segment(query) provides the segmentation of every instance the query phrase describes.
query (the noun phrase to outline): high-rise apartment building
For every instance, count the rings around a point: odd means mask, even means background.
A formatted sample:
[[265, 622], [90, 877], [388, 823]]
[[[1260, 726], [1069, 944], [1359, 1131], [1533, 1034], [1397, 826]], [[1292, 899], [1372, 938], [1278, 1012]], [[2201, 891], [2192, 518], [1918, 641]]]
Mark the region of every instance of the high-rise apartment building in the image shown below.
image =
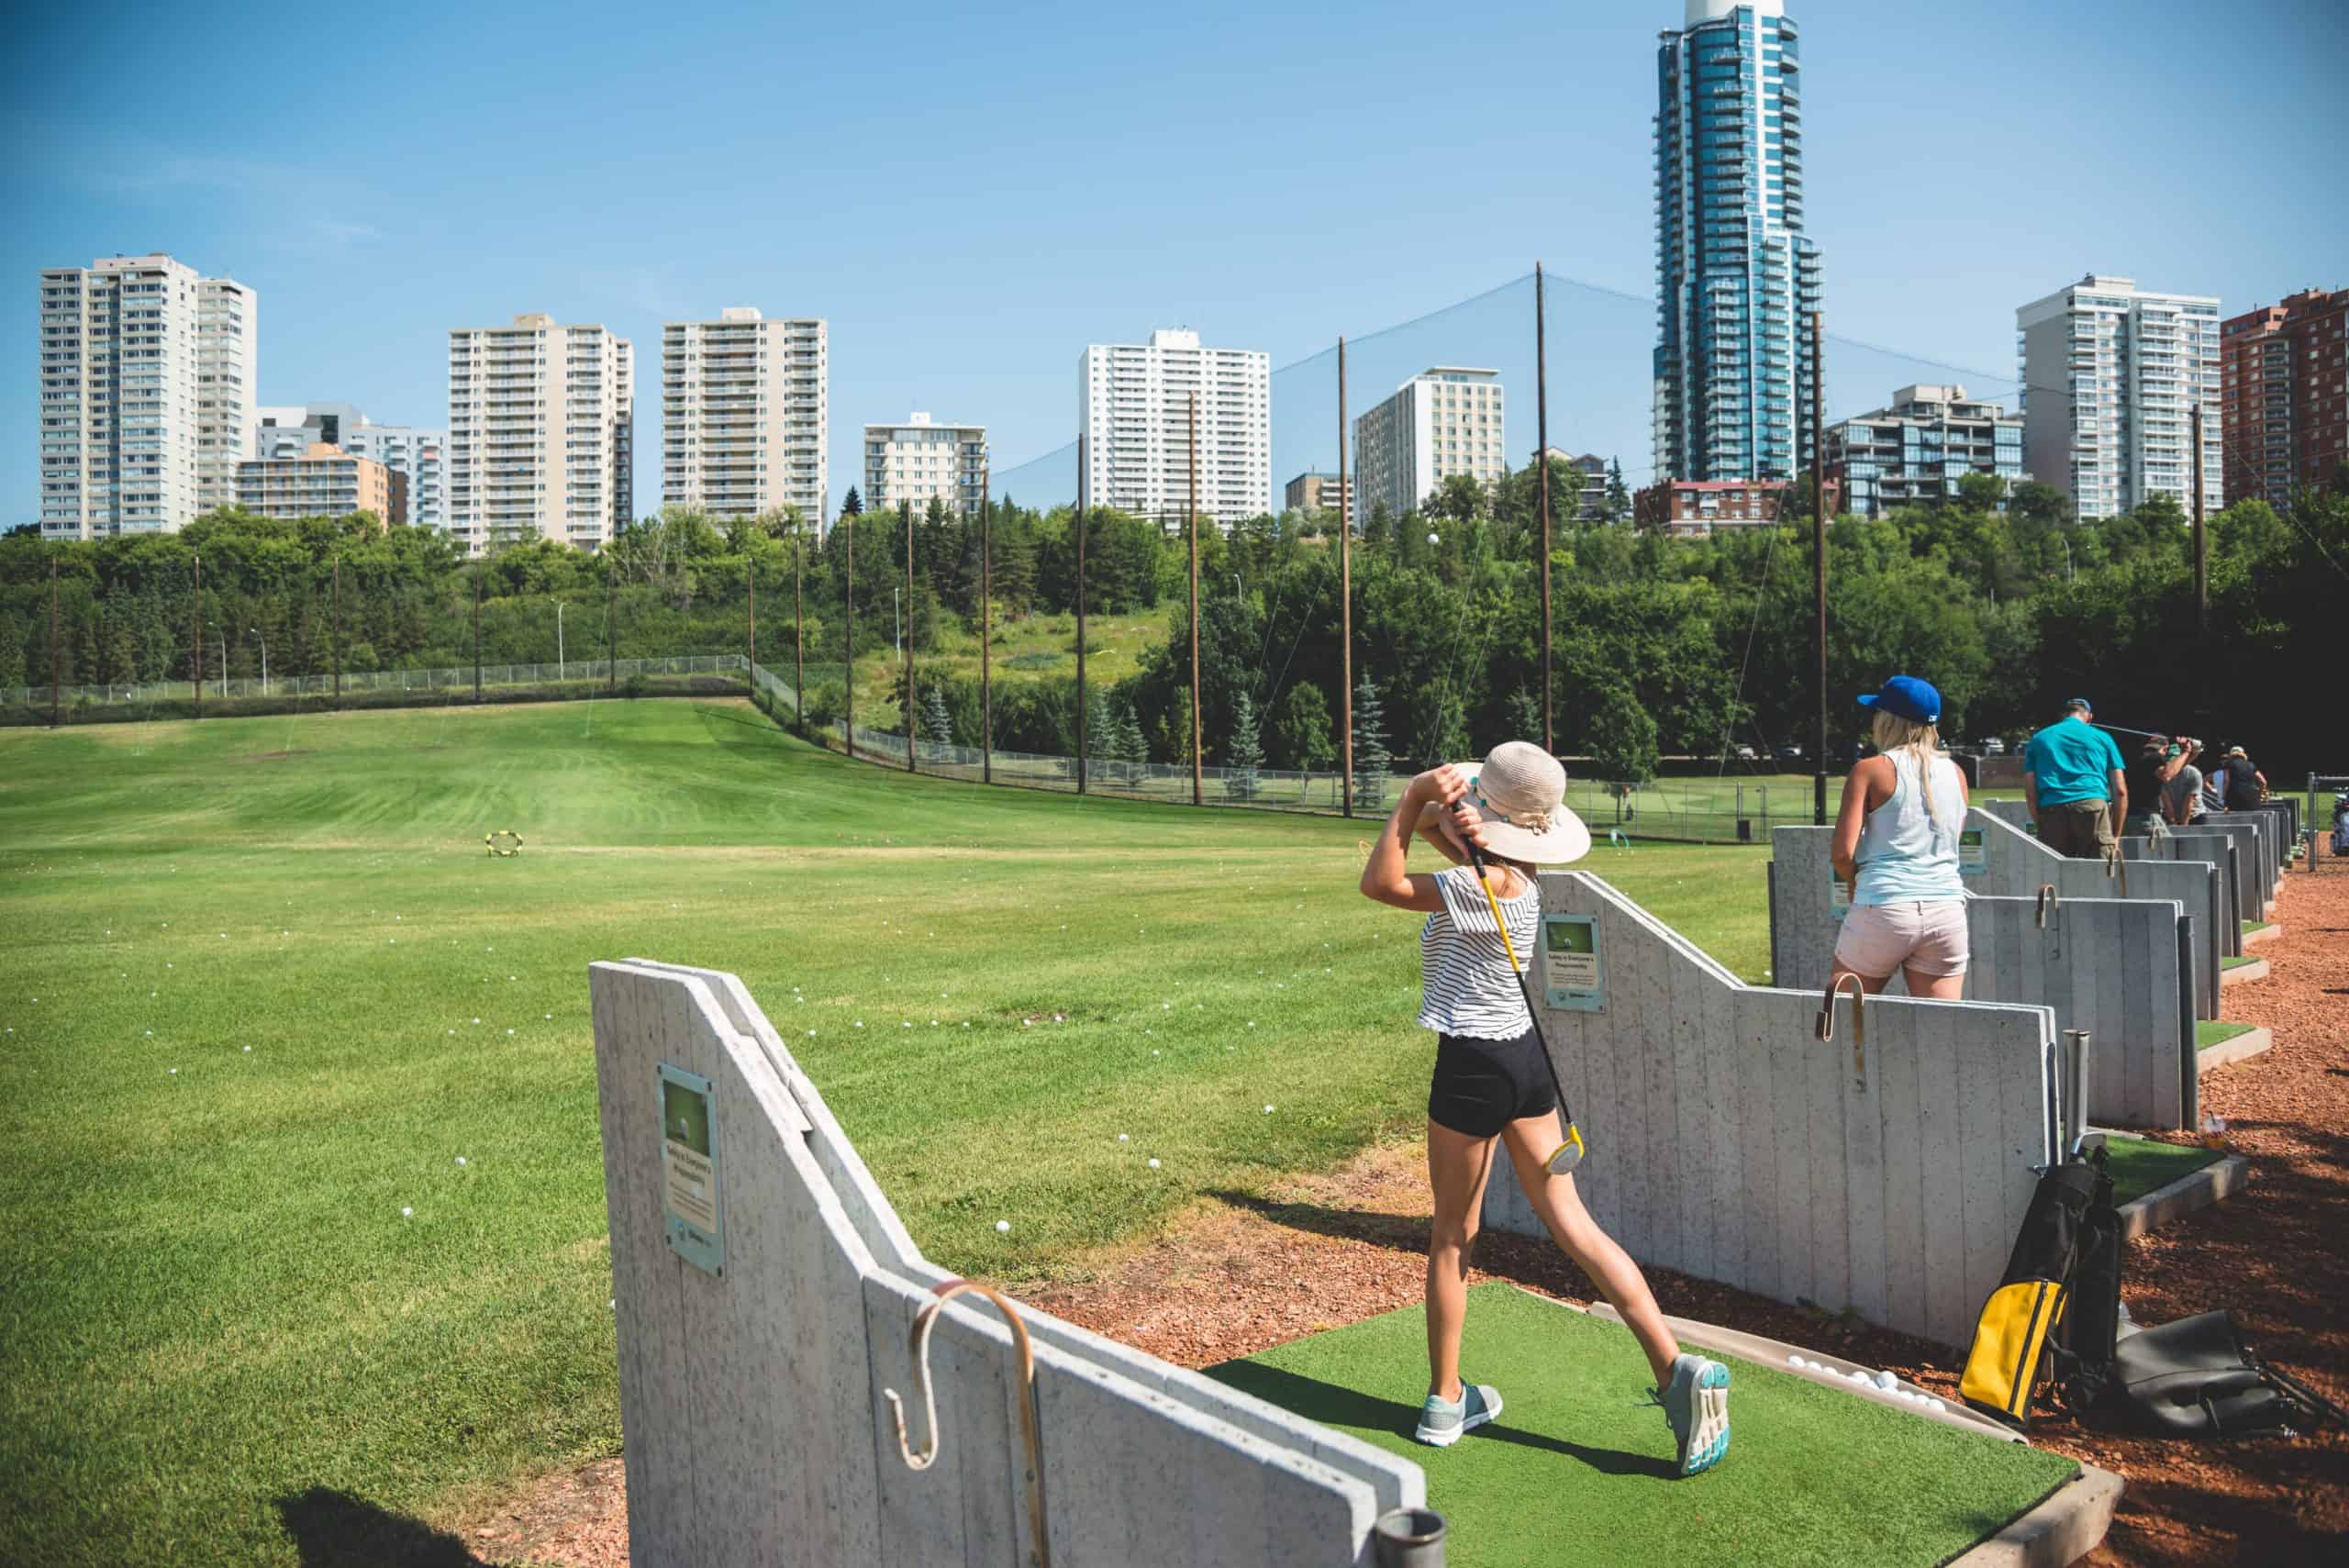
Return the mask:
[[249, 453], [255, 406], [257, 298], [250, 288], [228, 278], [206, 278], [165, 254], [99, 259], [88, 268], [44, 269], [39, 280], [41, 528], [44, 538], [83, 538], [175, 530], [203, 512], [235, 504], [238, 463]]
[[376, 424], [349, 403], [326, 402], [295, 406], [261, 406], [251, 457], [263, 459], [298, 457], [311, 446], [323, 443], [383, 464], [391, 473], [404, 477], [406, 513], [386, 521], [438, 528], [447, 527], [445, 463], [447, 441], [445, 431]]
[[2193, 488], [2192, 414], [2199, 401], [2204, 411], [2204, 496], [2210, 510], [2223, 506], [2218, 299], [2140, 290], [2131, 278], [2089, 273], [2076, 284], [2018, 309], [2017, 319], [2024, 425], [2024, 467], [2032, 478], [2065, 492], [2079, 518], [2110, 517], [2166, 495], [2190, 512]]
[[406, 507], [406, 475], [392, 473], [384, 464], [321, 441], [287, 455], [272, 441], [270, 451], [239, 463], [237, 505], [243, 510], [271, 518], [295, 519], [320, 517], [341, 517], [364, 510], [387, 525], [401, 522]]
[[448, 460], [448, 530], [471, 554], [481, 554], [494, 542], [541, 537], [597, 549], [632, 515], [634, 368], [630, 343], [598, 326], [561, 326], [546, 314], [523, 314], [508, 327], [451, 329]]
[[1905, 505], [1937, 505], [1958, 495], [1959, 481], [1968, 473], [1991, 473], [2011, 484], [2023, 477], [2024, 420], [1997, 403], [1970, 399], [1963, 386], [1920, 384], [1897, 389], [1890, 406], [1831, 426], [1826, 432], [1828, 466], [1845, 480], [1852, 512], [1871, 518]]
[[2349, 288], [2326, 293], [2313, 288], [2222, 322], [2221, 338], [2225, 503], [2258, 498], [2281, 507], [2299, 490], [2349, 488]]
[[940, 425], [926, 412], [914, 412], [905, 423], [864, 425], [864, 506], [874, 511], [894, 510], [907, 504], [919, 515], [934, 498], [960, 516], [977, 516], [981, 504], [988, 458], [985, 427], [977, 425]]
[[754, 306], [725, 307], [717, 320], [665, 323], [662, 345], [663, 503], [697, 506], [714, 517], [748, 517], [791, 504], [819, 528], [827, 517], [829, 413], [827, 322], [813, 318], [766, 320]]
[[1294, 477], [1284, 486], [1284, 506], [1286, 510], [1310, 513], [1327, 510], [1344, 510], [1348, 526], [1353, 526], [1355, 522], [1349, 502], [1353, 485], [1351, 476], [1341, 480], [1337, 473], [1308, 471]]
[[1654, 123], [1659, 331], [1653, 357], [1653, 462], [1660, 479], [1790, 478], [1810, 456], [1812, 316], [1821, 297], [1820, 252], [1803, 232], [1801, 75], [1797, 26], [1779, 0], [1687, 0], [1683, 30], [1663, 32], [1657, 58], [1659, 111]]
[[1228, 524], [1271, 511], [1270, 356], [1261, 351], [1204, 348], [1196, 330], [1155, 329], [1146, 345], [1089, 345], [1080, 361], [1080, 428], [1085, 439], [1082, 499], [1143, 517], [1170, 520], [1183, 517], [1191, 494], [1191, 408], [1196, 394], [1197, 423], [1197, 506], [1201, 514]]
[[1356, 500], [1364, 517], [1375, 517], [1383, 507], [1391, 518], [1413, 512], [1452, 474], [1470, 474], [1489, 488], [1507, 473], [1503, 388], [1496, 370], [1435, 366], [1414, 377], [1354, 421]]

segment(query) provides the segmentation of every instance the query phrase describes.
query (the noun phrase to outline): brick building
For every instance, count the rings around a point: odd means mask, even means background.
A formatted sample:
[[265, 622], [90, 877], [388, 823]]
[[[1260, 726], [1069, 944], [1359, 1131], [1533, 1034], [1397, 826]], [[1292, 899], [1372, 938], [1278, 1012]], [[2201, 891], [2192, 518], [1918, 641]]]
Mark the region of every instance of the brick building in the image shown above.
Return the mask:
[[2258, 498], [2280, 507], [2297, 489], [2340, 488], [2349, 453], [2349, 288], [2326, 293], [2312, 288], [2221, 323], [2221, 405], [2225, 503]]
[[[1673, 537], [1702, 537], [1720, 528], [1766, 526], [1778, 521], [1786, 482], [1772, 480], [1732, 480], [1712, 481], [1675, 480], [1653, 484], [1636, 493], [1633, 514], [1640, 527], [1658, 530]], [[1825, 487], [1828, 513], [1831, 517], [1839, 513], [1842, 487], [1831, 474]], [[1806, 512], [1788, 517], [1790, 521], [1808, 520]]]

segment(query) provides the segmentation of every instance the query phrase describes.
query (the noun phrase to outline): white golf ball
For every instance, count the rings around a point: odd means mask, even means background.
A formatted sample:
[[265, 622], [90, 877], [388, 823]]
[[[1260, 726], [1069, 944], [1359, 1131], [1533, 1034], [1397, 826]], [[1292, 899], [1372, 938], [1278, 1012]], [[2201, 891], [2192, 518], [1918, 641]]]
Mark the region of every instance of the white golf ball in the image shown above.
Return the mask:
[[1804, 1358], [1798, 1354], [1789, 1354], [1787, 1359], [1789, 1365], [1798, 1368], [1804, 1366]]
[[1880, 1371], [1876, 1373], [1875, 1381], [1879, 1389], [1888, 1392], [1898, 1390], [1898, 1382], [1895, 1375], [1888, 1371]]
[[1008, 1222], [1005, 1220], [998, 1220], [996, 1224], [996, 1229], [1000, 1233], [1008, 1233], [1010, 1228]]
[[1148, 1160], [1148, 1168], [1154, 1170], [1160, 1168], [1160, 1161], [1154, 1157]]
[[1266, 1104], [1263, 1108], [1263, 1114], [1270, 1115], [1274, 1113], [1275, 1107], [1272, 1104]]
[[252, 1048], [249, 1044], [242, 1048], [244, 1053], [250, 1053]]
[[1928, 1407], [1936, 1412], [1946, 1412], [1946, 1407], [1941, 1398], [1929, 1396], [1926, 1402]]
[[1431, 546], [1439, 545], [1440, 541], [1439, 535], [1432, 532], [1428, 535], [1427, 542]]
[[404, 1218], [412, 1217], [413, 1212], [412, 1207], [403, 1207], [400, 1212]]
[[462, 1156], [459, 1156], [455, 1158], [455, 1163], [460, 1167], [464, 1167], [467, 1163], [466, 1158]]
[[1126, 1133], [1121, 1132], [1116, 1136], [1119, 1142], [1126, 1142], [1130, 1140], [1130, 1135]]

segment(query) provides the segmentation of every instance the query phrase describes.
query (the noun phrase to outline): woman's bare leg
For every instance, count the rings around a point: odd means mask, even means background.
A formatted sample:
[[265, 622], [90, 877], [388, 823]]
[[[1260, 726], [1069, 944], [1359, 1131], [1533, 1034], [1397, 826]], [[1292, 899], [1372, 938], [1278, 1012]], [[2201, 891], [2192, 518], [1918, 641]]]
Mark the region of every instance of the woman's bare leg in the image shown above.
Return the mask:
[[1428, 1349], [1431, 1369], [1430, 1392], [1447, 1400], [1460, 1400], [1459, 1354], [1465, 1313], [1465, 1284], [1471, 1247], [1477, 1231], [1484, 1191], [1491, 1165], [1494, 1140], [1460, 1133], [1431, 1120], [1428, 1130], [1428, 1169], [1434, 1201], [1425, 1285]]
[[1930, 975], [1904, 966], [1903, 973], [1908, 994], [1913, 997], [1923, 999], [1962, 1000], [1965, 976], [1964, 972], [1952, 975], [1941, 976]]
[[[1882, 993], [1889, 982], [1890, 974], [1872, 979], [1836, 962], [1831, 966], [1829, 984], [1831, 989], [1845, 974], [1853, 975], [1859, 979], [1865, 993], [1871, 995]], [[1912, 986], [1911, 995], [1917, 995]]]
[[1556, 1111], [1508, 1123], [1501, 1134], [1522, 1187], [1554, 1240], [1584, 1272], [1623, 1318], [1648, 1357], [1659, 1389], [1668, 1386], [1679, 1348], [1642, 1273], [1624, 1250], [1598, 1226], [1579, 1199], [1571, 1174], [1552, 1174], [1542, 1162], [1563, 1140]]

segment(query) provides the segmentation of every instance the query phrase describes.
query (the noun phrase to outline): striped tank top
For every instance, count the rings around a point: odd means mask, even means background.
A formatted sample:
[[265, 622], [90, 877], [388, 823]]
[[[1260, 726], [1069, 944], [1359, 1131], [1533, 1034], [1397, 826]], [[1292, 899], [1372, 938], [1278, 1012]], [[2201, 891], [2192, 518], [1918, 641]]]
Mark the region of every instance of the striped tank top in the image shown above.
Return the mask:
[[[1494, 920], [1486, 893], [1474, 867], [1454, 867], [1437, 873], [1434, 879], [1445, 906], [1429, 915], [1420, 937], [1424, 993], [1419, 1025], [1443, 1034], [1492, 1040], [1514, 1040], [1526, 1033], [1533, 1024]], [[1531, 878], [1522, 878], [1529, 884], [1517, 897], [1499, 900], [1519, 962], [1531, 962], [1540, 929], [1540, 895]]]

